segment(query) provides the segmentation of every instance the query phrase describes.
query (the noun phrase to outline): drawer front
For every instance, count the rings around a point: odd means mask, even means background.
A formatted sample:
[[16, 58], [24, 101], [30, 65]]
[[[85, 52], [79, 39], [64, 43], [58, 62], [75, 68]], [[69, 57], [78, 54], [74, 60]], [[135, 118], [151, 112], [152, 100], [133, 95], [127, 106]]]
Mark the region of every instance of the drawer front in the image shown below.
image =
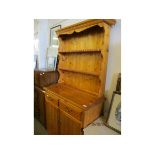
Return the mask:
[[46, 94], [45, 96], [45, 100], [48, 102], [52, 103], [53, 104], [56, 106], [58, 106], [58, 99], [53, 95]]
[[78, 120], [81, 120], [81, 114], [82, 114], [80, 110], [75, 107], [75, 108], [66, 104], [68, 103], [64, 101], [59, 101], [59, 106], [62, 111], [64, 111], [73, 117]]

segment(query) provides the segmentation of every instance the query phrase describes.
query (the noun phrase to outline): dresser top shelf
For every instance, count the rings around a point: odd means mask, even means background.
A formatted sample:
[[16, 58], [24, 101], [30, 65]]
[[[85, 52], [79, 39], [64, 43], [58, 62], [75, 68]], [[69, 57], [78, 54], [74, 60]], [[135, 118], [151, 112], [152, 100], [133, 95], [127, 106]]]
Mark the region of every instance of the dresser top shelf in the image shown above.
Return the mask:
[[105, 23], [106, 25], [111, 26], [115, 25], [116, 21], [115, 19], [90, 19], [88, 20], [87, 20], [74, 24], [73, 25], [62, 28], [56, 31], [58, 36], [65, 35], [73, 34], [75, 32], [79, 33], [80, 32], [92, 27], [98, 25], [96, 26], [103, 27]]
[[69, 100], [69, 102], [72, 102], [76, 106], [83, 109], [87, 109], [91, 107], [92, 106], [93, 106], [98, 103], [98, 100], [104, 100], [104, 98], [103, 97], [99, 99], [98, 96], [91, 94], [88, 93], [75, 88], [69, 86], [62, 83], [58, 83], [53, 85], [52, 85], [44, 88], [46, 92], [50, 94], [51, 93], [55, 95], [56, 96], [57, 96], [63, 100]]

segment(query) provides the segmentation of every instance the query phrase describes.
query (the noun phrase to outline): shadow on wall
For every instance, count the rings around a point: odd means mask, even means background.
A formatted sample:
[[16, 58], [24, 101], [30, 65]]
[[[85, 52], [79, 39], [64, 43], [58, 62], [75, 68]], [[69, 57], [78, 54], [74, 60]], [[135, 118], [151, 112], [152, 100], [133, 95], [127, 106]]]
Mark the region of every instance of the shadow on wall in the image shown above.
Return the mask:
[[118, 80], [119, 73], [114, 73], [112, 77], [111, 84], [110, 83], [110, 88], [107, 90], [105, 92], [106, 101], [104, 107], [104, 118], [106, 121], [108, 114], [111, 102], [111, 98], [112, 98], [113, 91], [115, 91], [117, 83], [117, 78]]

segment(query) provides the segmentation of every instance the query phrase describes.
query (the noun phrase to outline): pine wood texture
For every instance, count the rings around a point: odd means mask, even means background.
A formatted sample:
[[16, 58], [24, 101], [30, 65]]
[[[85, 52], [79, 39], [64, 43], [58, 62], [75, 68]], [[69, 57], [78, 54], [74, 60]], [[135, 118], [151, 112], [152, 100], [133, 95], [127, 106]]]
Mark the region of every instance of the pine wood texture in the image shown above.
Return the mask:
[[61, 29], [57, 31], [57, 35], [59, 36], [59, 43], [60, 41], [59, 50], [59, 61], [58, 70], [60, 74], [59, 83], [64, 83], [73, 87], [96, 95], [100, 96], [104, 95], [104, 91], [106, 78], [107, 58], [108, 54], [109, 38], [110, 28], [114, 23], [115, 25], [115, 20], [109, 20], [95, 19], [93, 20], [87, 20], [83, 22]]
[[87, 93], [83, 91], [79, 90], [64, 84], [62, 84], [58, 83], [60, 84], [55, 84], [45, 88], [47, 94], [48, 93], [51, 97], [51, 92], [53, 97], [54, 96], [62, 100], [65, 100], [65, 102], [70, 102], [77, 107], [78, 107], [85, 110], [92, 106], [94, 103], [98, 98], [98, 97], [89, 93]]
[[54, 135], [58, 135], [59, 133], [59, 129], [58, 131], [59, 125], [58, 127], [58, 122], [59, 116], [58, 118], [59, 114], [58, 107], [57, 105], [50, 101], [49, 103], [46, 99], [46, 119], [47, 117], [46, 121], [48, 134]]
[[[59, 40], [59, 65], [58, 63], [59, 78], [58, 83], [48, 87], [44, 88], [47, 95], [51, 97], [46, 99], [47, 102], [54, 102], [53, 106], [57, 106], [58, 115], [56, 119], [59, 127], [57, 133], [62, 134], [83, 134], [83, 130], [86, 126], [99, 117], [103, 109], [103, 104], [105, 100], [104, 96], [104, 92], [106, 77], [106, 73], [109, 43], [110, 27], [115, 24], [116, 20], [98, 19], [94, 19], [90, 20], [87, 20], [59, 30], [56, 32], [58, 36]], [[48, 114], [46, 119], [50, 119]], [[54, 123], [54, 118], [51, 119]]]
[[[57, 134], [62, 134], [60, 133], [67, 134], [82, 134], [82, 129], [86, 127], [88, 125], [93, 121], [99, 117], [102, 112], [103, 104], [105, 100], [104, 96], [100, 97], [100, 98], [96, 96], [77, 89], [71, 87], [66, 85], [60, 84], [56, 84], [45, 88], [46, 92], [45, 98], [46, 100], [46, 110], [47, 126], [48, 132], [49, 134], [53, 134], [55, 132], [52, 132], [52, 128], [57, 129]], [[52, 108], [57, 109], [57, 113], [56, 110], [48, 110]], [[65, 130], [63, 133], [62, 121], [63, 122], [64, 130]], [[79, 128], [75, 131], [75, 126]], [[69, 118], [63, 118], [61, 117], [64, 116]], [[64, 123], [68, 120], [70, 122], [66, 123]], [[54, 113], [53, 115], [49, 113]], [[61, 113], [63, 115], [60, 117]]]
[[68, 103], [70, 102], [60, 100], [59, 105], [61, 110], [68, 114], [76, 119], [80, 121], [81, 120], [81, 116], [82, 110], [74, 106], [71, 105], [73, 104]]
[[105, 23], [110, 26], [115, 25], [116, 21], [115, 19], [90, 19], [92, 20], [87, 20], [80, 22], [76, 24], [74, 24], [70, 26], [63, 28], [58, 31], [57, 30], [57, 34], [58, 36], [66, 34], [71, 34], [75, 32], [80, 32], [84, 30], [94, 26], [97, 25], [102, 26], [103, 23]]
[[63, 112], [65, 111], [60, 111], [60, 121], [61, 119], [60, 126], [60, 134], [63, 135], [78, 135], [82, 134], [81, 127], [81, 123], [77, 121], [73, 118], [69, 116], [65, 113]]

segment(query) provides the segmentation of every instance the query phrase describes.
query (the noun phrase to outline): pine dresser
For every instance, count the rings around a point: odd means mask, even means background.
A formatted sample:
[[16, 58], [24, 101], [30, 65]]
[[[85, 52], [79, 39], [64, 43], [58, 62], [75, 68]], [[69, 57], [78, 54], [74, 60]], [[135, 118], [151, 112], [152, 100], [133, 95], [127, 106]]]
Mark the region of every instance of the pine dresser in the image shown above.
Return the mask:
[[46, 118], [47, 128], [48, 134], [59, 135], [79, 135], [83, 134], [83, 129], [91, 123], [100, 116], [103, 110], [104, 100], [105, 102], [104, 92], [106, 77], [107, 59], [108, 55], [110, 28], [117, 22], [113, 19], [91, 19], [66, 27], [56, 31], [59, 41], [59, 47], [58, 51], [59, 57], [58, 71], [60, 76], [57, 84], [51, 85], [47, 87], [44, 87], [45, 92], [46, 110]]

